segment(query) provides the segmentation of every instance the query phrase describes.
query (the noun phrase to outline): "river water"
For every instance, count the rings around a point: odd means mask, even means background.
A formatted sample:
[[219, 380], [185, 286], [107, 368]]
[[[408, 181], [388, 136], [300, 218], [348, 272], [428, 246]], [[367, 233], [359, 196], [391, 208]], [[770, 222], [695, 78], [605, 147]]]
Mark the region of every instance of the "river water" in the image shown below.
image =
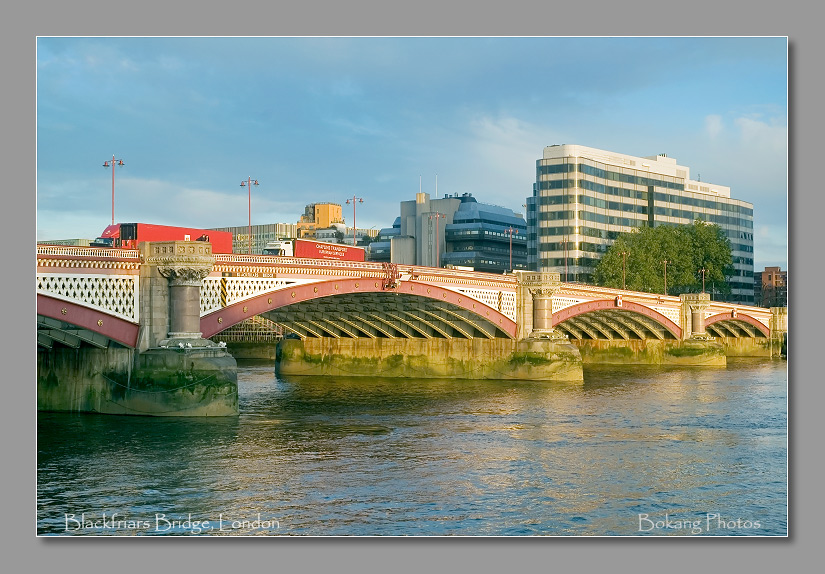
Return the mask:
[[42, 535], [159, 535], [448, 536], [787, 536], [788, 517], [787, 362], [767, 359], [729, 359], [726, 369], [586, 367], [584, 385], [528, 382], [394, 379], [275, 378], [271, 364], [238, 362], [240, 417], [207, 419], [151, 418], [85, 414], [38, 413], [37, 532]]

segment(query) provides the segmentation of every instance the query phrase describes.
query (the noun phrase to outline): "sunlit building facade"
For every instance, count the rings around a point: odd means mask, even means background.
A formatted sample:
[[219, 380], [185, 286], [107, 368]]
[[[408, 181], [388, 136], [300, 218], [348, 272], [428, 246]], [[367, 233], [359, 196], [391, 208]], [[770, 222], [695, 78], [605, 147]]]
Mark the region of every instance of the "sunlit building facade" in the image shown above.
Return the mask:
[[344, 223], [341, 204], [331, 203], [314, 203], [306, 206], [304, 215], [302, 215], [297, 223], [298, 234], [297, 237], [302, 238], [315, 238], [316, 230], [321, 229], [329, 229], [335, 224]]
[[532, 270], [561, 273], [562, 280], [590, 283], [597, 263], [618, 235], [643, 226], [688, 225], [697, 219], [719, 225], [731, 242], [734, 272], [729, 282], [733, 293], [713, 298], [748, 304], [754, 304], [753, 271], [753, 204], [730, 197], [729, 187], [691, 179], [690, 169], [664, 154], [639, 157], [577, 145], [564, 144], [544, 147], [542, 158], [536, 162], [536, 179], [532, 196], [527, 199], [528, 265]]
[[786, 307], [788, 304], [788, 294], [787, 271], [782, 271], [780, 267], [765, 267], [763, 271], [754, 273], [754, 282], [755, 304], [764, 307]]

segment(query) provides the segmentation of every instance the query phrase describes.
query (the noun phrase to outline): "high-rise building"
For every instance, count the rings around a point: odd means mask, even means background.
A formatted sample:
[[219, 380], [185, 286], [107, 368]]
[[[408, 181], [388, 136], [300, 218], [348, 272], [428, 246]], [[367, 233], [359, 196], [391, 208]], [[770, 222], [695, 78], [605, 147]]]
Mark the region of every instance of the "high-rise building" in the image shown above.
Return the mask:
[[559, 272], [565, 281], [590, 282], [597, 263], [619, 234], [644, 226], [689, 225], [697, 219], [718, 225], [730, 240], [735, 274], [729, 280], [732, 294], [723, 296], [727, 301], [753, 304], [753, 204], [730, 197], [729, 187], [691, 179], [690, 170], [665, 154], [639, 157], [577, 145], [545, 146], [542, 158], [536, 162], [536, 179], [532, 196], [527, 199], [528, 263], [530, 269], [546, 272]]
[[764, 307], [786, 307], [788, 303], [787, 300], [787, 271], [782, 271], [780, 267], [765, 267], [763, 272], [754, 272], [754, 282], [755, 304]]

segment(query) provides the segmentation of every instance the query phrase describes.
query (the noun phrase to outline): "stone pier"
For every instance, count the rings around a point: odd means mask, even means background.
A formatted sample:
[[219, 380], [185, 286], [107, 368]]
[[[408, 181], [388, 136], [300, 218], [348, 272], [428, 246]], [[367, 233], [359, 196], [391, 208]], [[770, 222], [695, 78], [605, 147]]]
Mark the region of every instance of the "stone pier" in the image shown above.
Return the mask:
[[214, 261], [210, 243], [186, 241], [141, 243], [140, 308], [140, 333], [136, 350], [111, 344], [108, 349], [60, 349], [38, 354], [38, 408], [42, 410], [162, 416], [230, 416], [238, 414], [237, 370], [236, 361], [223, 346], [203, 338], [200, 329], [200, 286], [203, 279], [211, 271]]
[[706, 293], [689, 293], [680, 295], [683, 320], [682, 340], [680, 345], [666, 349], [663, 355], [665, 364], [692, 366], [701, 366], [724, 367], [727, 363], [724, 347], [705, 331], [705, 312], [710, 305], [710, 295]]

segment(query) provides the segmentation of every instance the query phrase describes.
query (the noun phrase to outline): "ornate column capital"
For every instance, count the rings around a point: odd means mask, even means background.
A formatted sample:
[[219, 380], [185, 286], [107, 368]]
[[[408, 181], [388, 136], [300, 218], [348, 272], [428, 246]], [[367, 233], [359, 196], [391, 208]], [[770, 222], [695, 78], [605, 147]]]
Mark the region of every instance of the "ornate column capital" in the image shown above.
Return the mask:
[[156, 266], [160, 274], [167, 278], [172, 286], [200, 286], [204, 278], [212, 271], [215, 259], [209, 243], [185, 241], [170, 241], [166, 242], [153, 242], [149, 244], [148, 252], [144, 254], [144, 263]]
[[529, 292], [532, 300], [532, 329], [530, 333], [530, 338], [552, 339], [567, 339], [566, 335], [554, 328], [552, 324], [552, 297], [561, 289], [560, 274], [556, 273], [542, 273], [518, 272], [517, 275], [520, 285]]
[[690, 316], [685, 318], [691, 327], [690, 334], [690, 339], [711, 339], [712, 337], [705, 332], [705, 310], [710, 306], [710, 295], [706, 293], [689, 293], [680, 295], [682, 306]]
[[533, 298], [542, 298], [551, 297], [561, 288], [558, 286], [553, 286], [547, 285], [545, 286], [538, 286], [532, 287], [528, 286], [527, 288]]
[[559, 290], [561, 283], [559, 273], [552, 273], [548, 272], [540, 273], [534, 272], [516, 271], [515, 273], [520, 284], [530, 290], [534, 289], [551, 288], [555, 290]]
[[710, 303], [710, 294], [706, 293], [687, 293], [679, 295], [683, 304], [688, 306], [693, 311], [703, 311], [709, 307]]

